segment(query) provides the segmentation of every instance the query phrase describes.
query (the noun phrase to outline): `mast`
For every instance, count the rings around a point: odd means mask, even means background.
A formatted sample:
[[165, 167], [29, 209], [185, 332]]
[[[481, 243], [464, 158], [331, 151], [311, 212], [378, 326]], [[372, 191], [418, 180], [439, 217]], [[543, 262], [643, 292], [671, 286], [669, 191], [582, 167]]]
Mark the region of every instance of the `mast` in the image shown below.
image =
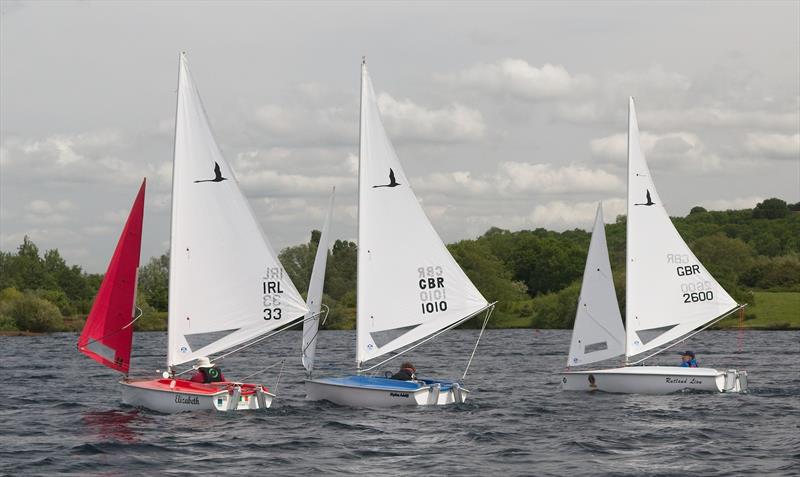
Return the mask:
[[[174, 214], [176, 197], [175, 190], [176, 174], [175, 176], [176, 151], [179, 98], [182, 66], [181, 64], [186, 53], [182, 50], [179, 54], [178, 70], [175, 101], [175, 119], [173, 133], [173, 149], [172, 172], [172, 195], [170, 217], [170, 256], [169, 271], [168, 300], [171, 295], [173, 272], [174, 268], [173, 265], [174, 255], [172, 251], [173, 234], [175, 226], [175, 219]], [[167, 363], [167, 368], [168, 372], [173, 373], [169, 361], [169, 353], [166, 357]], [[169, 319], [167, 319], [167, 333], [169, 333]]]
[[626, 300], [625, 329], [626, 333], [625, 340], [625, 365], [627, 366], [629, 362], [629, 346], [627, 336], [629, 328], [629, 320], [630, 312], [628, 306], [629, 302], [630, 284], [630, 273], [627, 274], [630, 257], [630, 240], [629, 242], [631, 224], [629, 207], [630, 201], [630, 168], [631, 146], [631, 136], [630, 132], [631, 122], [631, 112], [633, 101], [633, 96], [629, 97], [628, 114], [627, 149], [627, 162], [626, 173], [627, 179], [626, 183], [627, 187], [626, 208]]
[[[359, 107], [359, 140], [358, 181], [357, 192], [358, 196], [357, 219], [357, 247], [360, 247], [362, 243], [361, 234], [361, 175], [363, 155], [362, 152], [363, 146], [362, 142], [363, 138], [364, 104], [363, 96], [364, 92], [364, 81], [366, 69], [366, 57], [362, 55], [362, 61], [360, 70], [361, 74], [360, 84]], [[356, 253], [357, 261], [357, 277], [356, 312], [358, 312], [358, 302], [361, 298], [361, 283], [359, 269], [359, 252]], [[357, 367], [357, 372], [360, 373], [361, 363], [358, 358], [358, 353], [356, 352], [355, 356]], [[358, 321], [356, 318], [356, 327], [358, 327]]]

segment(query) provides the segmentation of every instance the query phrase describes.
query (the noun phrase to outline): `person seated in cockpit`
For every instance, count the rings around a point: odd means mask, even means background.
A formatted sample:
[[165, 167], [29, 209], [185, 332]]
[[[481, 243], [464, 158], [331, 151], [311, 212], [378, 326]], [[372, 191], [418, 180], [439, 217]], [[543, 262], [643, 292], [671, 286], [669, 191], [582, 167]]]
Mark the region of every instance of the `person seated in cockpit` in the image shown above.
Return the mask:
[[695, 353], [691, 351], [685, 351], [681, 353], [682, 357], [682, 362], [680, 367], [697, 368], [698, 364], [695, 358]]
[[416, 379], [416, 369], [414, 365], [410, 362], [402, 362], [401, 366], [399, 371], [391, 376], [391, 379], [410, 381]]
[[193, 382], [202, 383], [224, 382], [225, 379], [220, 368], [217, 366], [211, 363], [208, 357], [198, 357], [193, 368], [196, 370], [194, 375], [189, 380]]

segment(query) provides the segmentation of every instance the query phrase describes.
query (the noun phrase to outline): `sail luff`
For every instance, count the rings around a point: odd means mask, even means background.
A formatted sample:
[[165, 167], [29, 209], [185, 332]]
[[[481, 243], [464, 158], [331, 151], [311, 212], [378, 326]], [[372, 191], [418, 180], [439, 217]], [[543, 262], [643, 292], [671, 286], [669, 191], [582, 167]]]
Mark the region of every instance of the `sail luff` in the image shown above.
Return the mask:
[[598, 205], [582, 281], [579, 299], [567, 363], [568, 367], [593, 363], [625, 354], [625, 333], [613, 283], [613, 278], [608, 253], [601, 202]]
[[334, 206], [335, 188], [331, 192], [328, 208], [326, 213], [317, 248], [311, 276], [310, 278], [306, 301], [309, 311], [303, 324], [302, 353], [302, 363], [309, 374], [313, 370], [318, 331], [321, 317], [320, 316], [329, 247], [329, 229]]
[[631, 98], [629, 120], [629, 164], [628, 183], [626, 324], [627, 357], [634, 356], [676, 340], [735, 308], [738, 304], [719, 284], [696, 257], [675, 228], [657, 191], [641, 148], [634, 104]]
[[113, 254], [106, 272], [78, 341], [78, 349], [89, 357], [110, 368], [126, 374], [129, 372], [133, 330], [132, 323], [135, 307], [137, 273], [140, 259], [146, 180], [143, 180]]

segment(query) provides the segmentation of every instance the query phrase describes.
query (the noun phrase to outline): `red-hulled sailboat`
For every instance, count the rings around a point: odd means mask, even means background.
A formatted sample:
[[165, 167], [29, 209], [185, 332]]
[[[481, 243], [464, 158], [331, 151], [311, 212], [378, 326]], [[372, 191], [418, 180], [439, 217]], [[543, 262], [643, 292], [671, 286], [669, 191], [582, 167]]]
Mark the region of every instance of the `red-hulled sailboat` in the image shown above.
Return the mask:
[[298, 323], [309, 310], [280, 263], [240, 189], [234, 174], [214, 140], [199, 94], [190, 74], [185, 55], [180, 54], [173, 178], [170, 262], [167, 370], [158, 378], [140, 379], [129, 378], [133, 314], [142, 225], [144, 183], [136, 201], [79, 343], [80, 350], [104, 364], [127, 375], [122, 381], [122, 399], [125, 404], [168, 413], [195, 410], [228, 411], [269, 408], [274, 397], [263, 385], [221, 381], [222, 375], [195, 383], [185, 375], [193, 368], [176, 369], [195, 360], [208, 379], [213, 369], [210, 357], [222, 358], [225, 351], [235, 347], [243, 349]]

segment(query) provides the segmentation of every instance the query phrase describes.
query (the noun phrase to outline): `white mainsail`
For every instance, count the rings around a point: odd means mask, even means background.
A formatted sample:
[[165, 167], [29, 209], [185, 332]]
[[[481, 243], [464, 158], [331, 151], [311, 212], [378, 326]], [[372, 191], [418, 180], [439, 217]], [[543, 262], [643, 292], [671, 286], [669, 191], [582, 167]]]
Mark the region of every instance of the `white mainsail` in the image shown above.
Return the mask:
[[357, 313], [357, 363], [359, 367], [365, 362], [420, 340], [481, 311], [489, 304], [454, 260], [430, 223], [412, 190], [382, 123], [373, 88], [366, 66], [362, 64], [359, 172], [359, 207]]
[[306, 303], [309, 311], [303, 324], [302, 351], [302, 363], [309, 374], [313, 370], [319, 325], [324, 283], [329, 246], [328, 237], [334, 202], [335, 187], [331, 194], [328, 209], [319, 240], [309, 284]]
[[200, 96], [189, 71], [185, 54], [181, 54], [180, 59], [174, 154], [169, 293], [168, 365], [173, 366], [241, 344], [302, 317], [308, 309], [277, 258], [239, 187], [233, 172], [224, 158], [212, 134]]
[[629, 100], [628, 164], [627, 242], [626, 317], [627, 356], [633, 356], [671, 342], [734, 309], [738, 304], [717, 282], [698, 260], [680, 236], [672, 223], [655, 187], [641, 147], [633, 97]]
[[625, 354], [625, 332], [615, 291], [607, 246], [602, 209], [602, 203], [598, 203], [597, 210], [581, 287], [579, 302], [574, 325], [567, 366], [577, 366], [597, 362]]

